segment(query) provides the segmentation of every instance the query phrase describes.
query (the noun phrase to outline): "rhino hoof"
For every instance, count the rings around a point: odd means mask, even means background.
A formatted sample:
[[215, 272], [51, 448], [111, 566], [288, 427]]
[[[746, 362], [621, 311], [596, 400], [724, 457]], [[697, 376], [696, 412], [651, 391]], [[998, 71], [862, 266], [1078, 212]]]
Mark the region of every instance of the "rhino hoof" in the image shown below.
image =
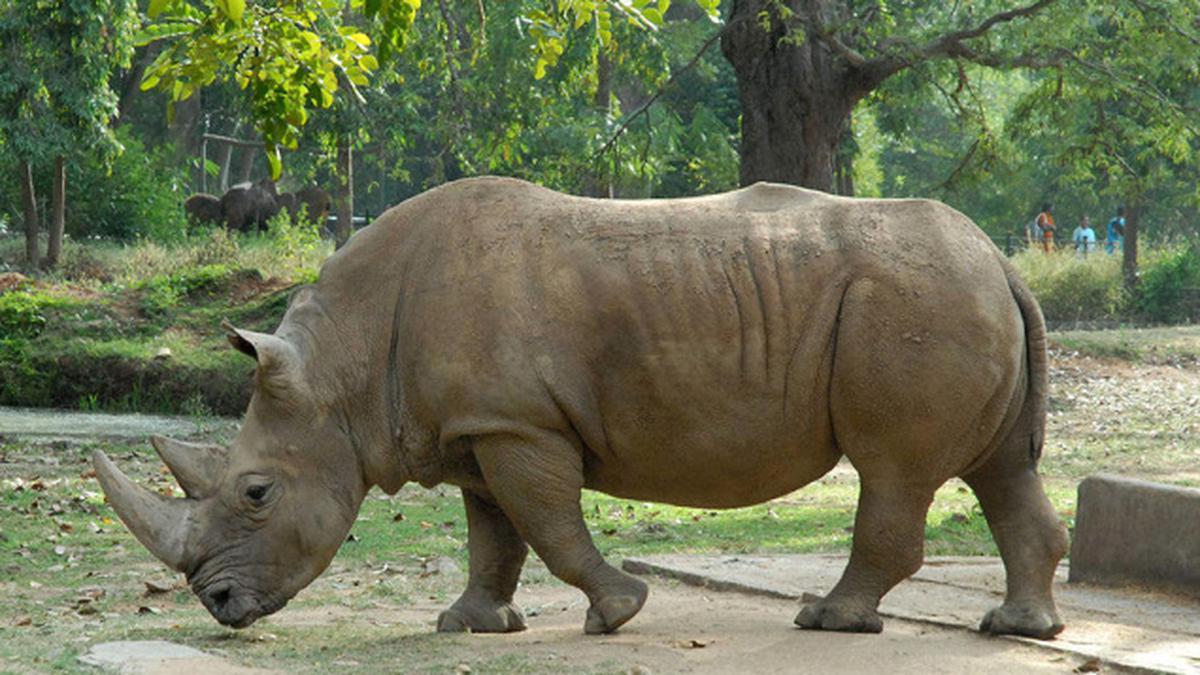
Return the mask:
[[586, 634], [592, 635], [612, 633], [638, 613], [644, 604], [648, 595], [648, 587], [640, 581], [634, 595], [610, 595], [592, 603], [587, 612], [584, 629]]
[[466, 604], [460, 602], [439, 614], [437, 625], [437, 632], [462, 632], [493, 633], [516, 632], [526, 630], [526, 625], [521, 610], [512, 603], [501, 603], [484, 607], [480, 603]]
[[796, 617], [794, 623], [802, 629], [866, 633], [881, 633], [883, 625], [881, 619], [876, 611], [869, 609], [855, 609], [822, 600], [804, 607]]
[[988, 611], [980, 625], [980, 631], [996, 635], [1003, 634], [1021, 635], [1039, 639], [1050, 639], [1061, 632], [1064, 626], [1055, 613], [1041, 608], [1006, 604]]

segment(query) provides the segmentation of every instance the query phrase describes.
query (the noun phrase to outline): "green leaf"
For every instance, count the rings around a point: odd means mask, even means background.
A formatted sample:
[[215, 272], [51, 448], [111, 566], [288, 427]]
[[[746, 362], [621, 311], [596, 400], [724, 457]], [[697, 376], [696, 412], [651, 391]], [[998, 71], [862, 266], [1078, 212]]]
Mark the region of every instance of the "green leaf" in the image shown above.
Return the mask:
[[156, 18], [167, 6], [170, 0], [150, 0], [147, 12], [147, 16], [152, 19]]
[[272, 144], [266, 144], [265, 149], [271, 177], [272, 180], [278, 180], [282, 174], [282, 163], [278, 147]]
[[229, 18], [236, 23], [241, 23], [244, 13], [246, 7], [245, 0], [226, 0]]

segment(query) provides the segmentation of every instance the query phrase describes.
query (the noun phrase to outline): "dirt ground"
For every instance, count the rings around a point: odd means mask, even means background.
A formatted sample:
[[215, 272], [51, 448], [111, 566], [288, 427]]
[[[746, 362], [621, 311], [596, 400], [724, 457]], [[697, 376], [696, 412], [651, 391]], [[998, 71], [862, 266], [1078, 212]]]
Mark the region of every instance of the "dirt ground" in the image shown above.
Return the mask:
[[[480, 655], [493, 659], [510, 655], [534, 669], [566, 672], [674, 673], [795, 672], [830, 673], [1067, 673], [1082, 664], [1078, 658], [967, 632], [895, 619], [889, 620], [880, 636], [801, 631], [791, 624], [798, 607], [794, 602], [729, 592], [713, 592], [651, 577], [651, 597], [642, 613], [615, 635], [596, 637], [582, 634], [585, 601], [578, 591], [553, 581], [522, 587], [515, 599], [531, 614], [528, 631], [508, 635], [431, 636], [460, 644], [462, 664], [478, 672], [489, 672], [487, 666], [471, 666]], [[332, 621], [422, 623], [431, 624], [443, 605], [433, 602], [418, 602], [397, 610], [358, 612], [341, 607], [281, 613], [271, 622], [280, 626]], [[353, 668], [360, 663], [343, 661], [341, 665]]]

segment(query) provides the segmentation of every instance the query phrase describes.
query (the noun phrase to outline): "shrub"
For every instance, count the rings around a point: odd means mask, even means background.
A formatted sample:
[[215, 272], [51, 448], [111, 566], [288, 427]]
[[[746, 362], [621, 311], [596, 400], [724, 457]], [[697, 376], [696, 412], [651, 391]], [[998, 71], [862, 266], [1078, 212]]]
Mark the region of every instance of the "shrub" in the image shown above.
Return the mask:
[[10, 338], [32, 338], [40, 334], [48, 322], [44, 312], [49, 309], [67, 306], [73, 304], [68, 300], [52, 296], [33, 290], [16, 290], [0, 294], [0, 335]]
[[142, 308], [148, 315], [161, 315], [178, 305], [181, 300], [203, 291], [214, 291], [232, 273], [226, 265], [207, 265], [196, 268], [189, 268], [175, 274], [154, 276], [140, 285], [143, 291]]
[[1127, 309], [1128, 298], [1124, 288], [1120, 257], [1094, 254], [1085, 259], [1076, 258], [1070, 250], [1048, 255], [1036, 250], [1030, 250], [1015, 255], [1012, 262], [1036, 296], [1048, 321], [1086, 321], [1118, 319]]
[[1166, 247], [1159, 255], [1146, 256], [1140, 268], [1140, 279], [1136, 292], [1136, 306], [1140, 315], [1149, 321], [1174, 323], [1189, 319], [1189, 308], [1182, 303], [1183, 289], [1200, 286], [1200, 246], [1193, 244]]
[[[171, 159], [168, 148], [149, 150], [133, 135], [131, 128], [123, 127], [116, 132], [125, 151], [106, 164], [96, 153], [82, 153], [67, 160], [66, 233], [78, 239], [104, 238], [129, 239], [147, 237], [158, 240], [176, 240], [186, 232], [186, 223], [181, 205], [186, 187], [185, 175]], [[0, 203], [13, 223], [21, 223], [19, 184], [16, 180], [0, 181]], [[35, 164], [35, 181], [42, 208], [48, 207], [52, 179], [53, 161]]]

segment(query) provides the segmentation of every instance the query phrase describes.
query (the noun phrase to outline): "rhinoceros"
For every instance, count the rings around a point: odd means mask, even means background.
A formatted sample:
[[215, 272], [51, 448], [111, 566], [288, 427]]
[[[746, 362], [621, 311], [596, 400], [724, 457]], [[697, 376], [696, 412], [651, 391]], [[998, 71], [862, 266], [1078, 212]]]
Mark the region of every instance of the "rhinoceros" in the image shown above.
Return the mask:
[[512, 599], [529, 546], [555, 575], [587, 594], [586, 633], [610, 633], [632, 618], [647, 599], [647, 584], [607, 564], [592, 542], [579, 505], [583, 488], [626, 498], [705, 508], [741, 507], [783, 496], [822, 476], [846, 456], [860, 477], [861, 488], [848, 566], [829, 595], [802, 608], [794, 623], [804, 628], [878, 633], [880, 597], [922, 565], [924, 522], [936, 489], [952, 477], [962, 477], [978, 497], [1006, 566], [1007, 596], [982, 621], [981, 630], [1047, 638], [1063, 628], [1052, 597], [1053, 572], [1067, 545], [1066, 532], [1045, 494], [1036, 468], [1043, 447], [1047, 373], [1044, 321], [1033, 296], [988, 238], [962, 214], [933, 201], [849, 199], [784, 185], [760, 184], [724, 194], [673, 200], [599, 200], [569, 196], [513, 179], [477, 178], [443, 185], [392, 208], [326, 261], [315, 284], [297, 291], [274, 335], [225, 326], [231, 344], [257, 361], [252, 399], [239, 432], [228, 447], [153, 440], [187, 497], [168, 498], [134, 484], [101, 452], [93, 460], [108, 500], [139, 540], [167, 565], [185, 573], [195, 593], [219, 623], [239, 628], [279, 609], [329, 565], [372, 486], [392, 494], [408, 482], [461, 487], [468, 525], [469, 576], [464, 594], [437, 618], [440, 631], [518, 631], [527, 625]]

